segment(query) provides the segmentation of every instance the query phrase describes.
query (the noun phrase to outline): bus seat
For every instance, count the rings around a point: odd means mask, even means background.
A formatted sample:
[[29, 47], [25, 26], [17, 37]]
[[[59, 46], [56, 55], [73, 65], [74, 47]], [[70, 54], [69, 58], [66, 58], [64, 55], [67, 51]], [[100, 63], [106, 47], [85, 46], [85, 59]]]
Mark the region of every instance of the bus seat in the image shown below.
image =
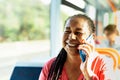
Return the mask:
[[24, 62], [26, 63], [17, 63], [17, 64], [14, 69], [11, 76], [10, 80], [38, 80], [39, 76], [43, 66], [43, 63], [42, 65], [39, 63], [28, 63]]
[[113, 68], [114, 70], [119, 67], [117, 66], [120, 65], [120, 56], [117, 50], [116, 50], [112, 48], [96, 48], [96, 51], [101, 54], [108, 56], [112, 58], [114, 63]]

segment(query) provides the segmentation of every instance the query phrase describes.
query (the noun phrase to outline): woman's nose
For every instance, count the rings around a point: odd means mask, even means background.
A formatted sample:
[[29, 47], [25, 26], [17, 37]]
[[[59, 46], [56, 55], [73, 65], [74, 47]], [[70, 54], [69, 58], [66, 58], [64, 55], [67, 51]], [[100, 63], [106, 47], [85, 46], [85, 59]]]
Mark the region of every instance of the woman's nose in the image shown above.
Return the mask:
[[70, 36], [70, 38], [76, 40], [76, 35], [73, 33], [71, 33]]

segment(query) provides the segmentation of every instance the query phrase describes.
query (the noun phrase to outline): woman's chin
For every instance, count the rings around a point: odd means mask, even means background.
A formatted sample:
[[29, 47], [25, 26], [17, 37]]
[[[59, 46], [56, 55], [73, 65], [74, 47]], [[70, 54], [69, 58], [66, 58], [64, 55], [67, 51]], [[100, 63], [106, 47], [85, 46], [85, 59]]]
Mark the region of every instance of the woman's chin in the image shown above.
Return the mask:
[[77, 55], [79, 55], [79, 49], [78, 51], [77, 47], [73, 47], [66, 45], [64, 48], [68, 54]]
[[79, 55], [79, 53], [78, 49], [68, 48], [70, 49], [65, 49], [67, 53], [68, 54], [75, 55]]

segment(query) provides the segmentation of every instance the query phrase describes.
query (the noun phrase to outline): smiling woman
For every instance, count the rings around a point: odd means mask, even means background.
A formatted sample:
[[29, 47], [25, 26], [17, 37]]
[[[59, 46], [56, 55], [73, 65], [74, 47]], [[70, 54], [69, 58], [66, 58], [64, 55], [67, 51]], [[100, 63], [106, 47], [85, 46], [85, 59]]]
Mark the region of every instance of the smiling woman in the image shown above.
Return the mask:
[[[51, 60], [47, 62], [42, 71], [40, 75], [39, 80], [85, 80], [83, 79], [88, 80], [113, 80], [112, 72], [112, 68], [105, 62], [108, 61], [106, 57], [98, 54], [99, 53], [95, 52], [94, 45], [87, 42], [86, 40], [91, 34], [93, 38], [94, 36], [95, 28], [93, 22], [90, 18], [85, 15], [79, 14], [72, 16], [67, 19], [65, 23], [65, 28], [63, 38], [63, 47], [57, 57], [52, 59]], [[79, 54], [79, 50], [81, 50], [85, 51], [86, 57], [86, 58], [85, 62], [82, 62]], [[92, 38], [93, 42], [95, 41]], [[106, 74], [109, 73], [109, 75]]]

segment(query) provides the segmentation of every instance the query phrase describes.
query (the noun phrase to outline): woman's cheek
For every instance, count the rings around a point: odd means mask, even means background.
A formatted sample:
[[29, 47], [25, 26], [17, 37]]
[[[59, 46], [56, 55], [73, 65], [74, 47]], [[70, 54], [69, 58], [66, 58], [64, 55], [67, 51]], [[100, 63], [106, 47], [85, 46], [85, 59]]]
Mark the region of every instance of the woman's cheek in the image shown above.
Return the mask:
[[66, 45], [66, 40], [68, 39], [68, 35], [66, 34], [64, 34], [63, 37], [63, 42], [62, 40], [63, 46], [64, 48]]
[[84, 43], [85, 38], [83, 37], [85, 36], [80, 35], [82, 36], [77, 36], [78, 39], [80, 43]]

